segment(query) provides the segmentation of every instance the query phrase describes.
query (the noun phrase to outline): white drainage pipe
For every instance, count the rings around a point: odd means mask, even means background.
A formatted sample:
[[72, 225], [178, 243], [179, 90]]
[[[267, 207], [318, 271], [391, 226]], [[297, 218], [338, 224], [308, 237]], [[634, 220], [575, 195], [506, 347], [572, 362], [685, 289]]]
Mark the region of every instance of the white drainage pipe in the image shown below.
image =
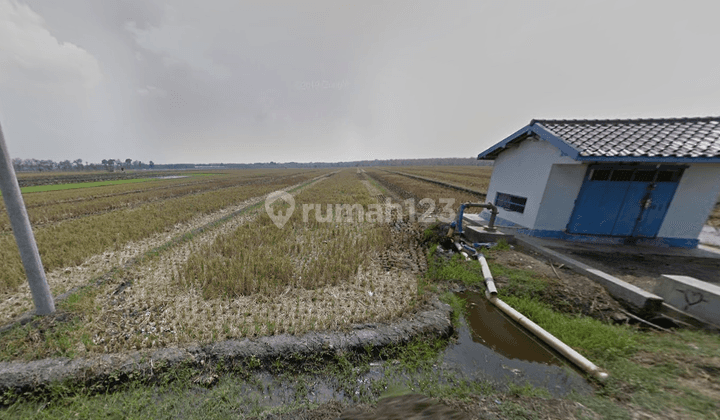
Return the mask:
[[[538, 337], [555, 350], [586, 372], [601, 381], [607, 379], [609, 375], [576, 351], [539, 326], [503, 301], [497, 297], [497, 290], [488, 264], [483, 254], [479, 253], [477, 257], [481, 265], [486, 287], [486, 297], [497, 307], [515, 321]], [[459, 250], [462, 248], [456, 244]]]
[[503, 301], [487, 291], [485, 296], [497, 307], [521, 325], [541, 339], [547, 344], [583, 370], [592, 375], [599, 380], [603, 381], [608, 378], [608, 374], [600, 370], [600, 368], [573, 349], [539, 326]]
[[483, 254], [479, 253], [477, 257], [481, 265], [487, 292], [492, 296], [496, 296], [497, 292], [495, 284], [487, 262]]

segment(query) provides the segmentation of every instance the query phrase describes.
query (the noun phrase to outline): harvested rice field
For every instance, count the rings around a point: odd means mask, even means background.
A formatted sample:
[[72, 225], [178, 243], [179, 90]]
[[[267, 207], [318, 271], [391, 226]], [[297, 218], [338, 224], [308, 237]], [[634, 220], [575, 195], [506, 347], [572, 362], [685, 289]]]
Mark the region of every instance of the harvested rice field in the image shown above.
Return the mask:
[[[3, 340], [9, 343], [0, 356], [3, 360], [40, 358], [93, 353], [113, 353], [286, 333], [295, 334], [316, 330], [341, 330], [353, 324], [394, 319], [421, 303], [417, 293], [418, 277], [426, 268], [425, 254], [418, 241], [424, 226], [411, 221], [398, 196], [389, 192], [360, 169], [335, 170], [228, 171], [202, 176], [24, 194], [53, 295], [68, 294], [58, 301], [58, 314], [6, 332]], [[6, 325], [34, 308], [11, 232], [5, 230], [0, 251], [7, 262], [0, 285], [0, 323]], [[267, 207], [265, 199], [273, 191], [285, 191], [293, 204], [280, 200]], [[277, 214], [290, 216], [281, 226], [272, 218]]]
[[387, 168], [388, 171], [397, 172], [433, 179], [440, 181], [473, 189], [483, 193], [487, 192], [493, 168], [492, 166], [455, 166], [415, 167], [391, 167]]

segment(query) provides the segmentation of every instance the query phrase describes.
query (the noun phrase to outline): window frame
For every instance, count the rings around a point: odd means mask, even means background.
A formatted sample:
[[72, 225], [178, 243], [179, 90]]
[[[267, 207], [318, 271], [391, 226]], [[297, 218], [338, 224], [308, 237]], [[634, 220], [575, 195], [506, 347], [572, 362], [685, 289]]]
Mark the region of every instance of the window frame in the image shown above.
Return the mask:
[[516, 212], [524, 215], [524, 211], [527, 205], [527, 197], [524, 197], [506, 193], [496, 192], [496, 196], [494, 201], [494, 205], [507, 211]]

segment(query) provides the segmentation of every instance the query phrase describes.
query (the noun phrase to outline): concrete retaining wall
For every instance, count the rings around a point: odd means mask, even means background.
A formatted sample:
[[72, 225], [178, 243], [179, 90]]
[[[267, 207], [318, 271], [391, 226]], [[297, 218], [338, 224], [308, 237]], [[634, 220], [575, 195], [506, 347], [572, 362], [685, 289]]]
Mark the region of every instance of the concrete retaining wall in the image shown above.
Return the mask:
[[720, 287], [691, 277], [679, 275], [662, 275], [662, 283], [656, 288], [655, 292], [659, 295], [663, 297], [668, 304], [712, 324], [720, 325]]
[[572, 258], [544, 247], [531, 238], [523, 235], [516, 235], [517, 242], [526, 247], [530, 248], [552, 260], [563, 263], [575, 271], [584, 275], [603, 286], [613, 298], [628, 305], [640, 314], [647, 315], [654, 314], [660, 311], [663, 302], [663, 298], [655, 294], [646, 291], [602, 271], [596, 269]]

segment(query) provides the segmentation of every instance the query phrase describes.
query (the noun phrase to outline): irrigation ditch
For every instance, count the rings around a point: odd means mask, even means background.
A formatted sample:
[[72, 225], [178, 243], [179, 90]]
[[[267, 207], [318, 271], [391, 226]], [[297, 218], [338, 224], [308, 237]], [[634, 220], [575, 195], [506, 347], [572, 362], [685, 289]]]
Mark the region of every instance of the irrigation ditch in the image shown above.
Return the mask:
[[38, 392], [54, 383], [75, 382], [104, 386], [109, 382], [116, 382], [139, 376], [149, 379], [167, 370], [183, 366], [201, 370], [206, 366], [221, 364], [229, 369], [252, 365], [269, 367], [272, 362], [298, 360], [313, 355], [329, 355], [356, 352], [374, 351], [387, 346], [405, 344], [416, 338], [426, 336], [444, 338], [452, 333], [450, 318], [452, 310], [448, 305], [436, 300], [406, 320], [400, 320], [391, 324], [378, 323], [355, 325], [347, 332], [312, 332], [298, 337], [285, 334], [254, 339], [230, 340], [202, 346], [193, 346], [185, 348], [166, 348], [151, 352], [137, 352], [100, 355], [70, 359], [48, 359], [26, 362], [0, 362], [0, 393], [21, 393], [29, 391]]

